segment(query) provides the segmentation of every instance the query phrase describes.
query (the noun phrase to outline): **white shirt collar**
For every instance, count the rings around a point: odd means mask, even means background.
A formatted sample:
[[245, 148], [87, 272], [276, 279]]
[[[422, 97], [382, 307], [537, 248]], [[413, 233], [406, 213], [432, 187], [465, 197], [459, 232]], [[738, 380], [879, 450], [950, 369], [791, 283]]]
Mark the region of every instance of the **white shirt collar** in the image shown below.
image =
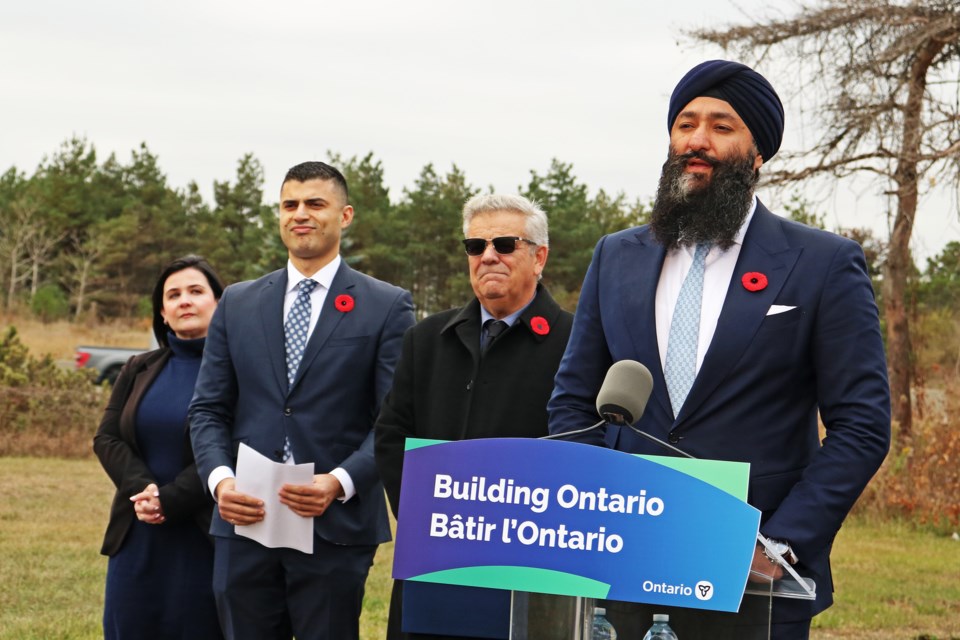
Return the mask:
[[[500, 319], [505, 322], [506, 322], [508, 326], [512, 326], [523, 312], [533, 301], [537, 297], [536, 289], [533, 296], [528, 302], [515, 312]], [[481, 311], [481, 327], [488, 320], [494, 320], [496, 319], [481, 303], [480, 307]]]
[[315, 273], [309, 276], [304, 276], [292, 263], [288, 258], [287, 271], [288, 287], [286, 291], [288, 294], [297, 289], [300, 281], [307, 278], [313, 279], [326, 290], [330, 289], [335, 275], [342, 261], [341, 257], [338, 253], [330, 262]]

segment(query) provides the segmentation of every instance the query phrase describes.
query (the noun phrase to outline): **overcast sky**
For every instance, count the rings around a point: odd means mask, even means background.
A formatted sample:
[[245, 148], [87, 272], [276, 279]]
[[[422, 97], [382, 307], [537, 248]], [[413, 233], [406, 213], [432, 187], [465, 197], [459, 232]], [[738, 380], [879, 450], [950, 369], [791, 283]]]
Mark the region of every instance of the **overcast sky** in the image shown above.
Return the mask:
[[[142, 141], [157, 155], [172, 187], [181, 188], [195, 179], [210, 202], [213, 180], [232, 180], [239, 157], [250, 151], [265, 165], [267, 198], [273, 202], [287, 167], [307, 159], [326, 159], [328, 149], [348, 157], [372, 152], [383, 164], [394, 201], [428, 162], [444, 173], [456, 162], [474, 186], [512, 192], [528, 181], [530, 169], [545, 174], [553, 157], [574, 164], [574, 174], [591, 188], [647, 199], [653, 194], [666, 149], [666, 104], [675, 83], [696, 62], [723, 56], [719, 50], [690, 43], [681, 35], [685, 29], [743, 23], [752, 15], [769, 15], [770, 6], [790, 9], [792, 2], [771, 0], [686, 0], [681, 3], [642, 0], [462, 1], [451, 0], [347, 1], [168, 0], [160, 3], [137, 0], [34, 0], [3, 2], [0, 13], [0, 172], [13, 165], [29, 174], [70, 135], [85, 136], [96, 148], [101, 162], [113, 151], [124, 162]], [[885, 200], [874, 196], [878, 188], [846, 185], [819, 206], [829, 225], [870, 226], [886, 237]], [[914, 250], [923, 257], [937, 252], [947, 240], [960, 238], [954, 196], [947, 194], [921, 203]], [[795, 150], [800, 136], [789, 132], [784, 148]], [[776, 88], [790, 79], [769, 77]], [[776, 198], [760, 193], [762, 199], [776, 206]], [[787, 128], [795, 121], [787, 104]]]

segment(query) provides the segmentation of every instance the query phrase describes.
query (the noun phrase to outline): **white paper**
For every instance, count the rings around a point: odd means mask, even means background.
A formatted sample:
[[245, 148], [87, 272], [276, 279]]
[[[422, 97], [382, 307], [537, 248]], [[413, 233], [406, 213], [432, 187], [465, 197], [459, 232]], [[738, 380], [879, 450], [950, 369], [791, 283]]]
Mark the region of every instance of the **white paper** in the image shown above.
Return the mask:
[[264, 519], [256, 524], [235, 527], [235, 532], [270, 548], [287, 547], [312, 555], [313, 547], [313, 518], [300, 516], [280, 502], [279, 491], [284, 484], [312, 485], [314, 475], [312, 463], [294, 465], [274, 462], [241, 442], [239, 449], [236, 473], [236, 490], [262, 500], [265, 513]]

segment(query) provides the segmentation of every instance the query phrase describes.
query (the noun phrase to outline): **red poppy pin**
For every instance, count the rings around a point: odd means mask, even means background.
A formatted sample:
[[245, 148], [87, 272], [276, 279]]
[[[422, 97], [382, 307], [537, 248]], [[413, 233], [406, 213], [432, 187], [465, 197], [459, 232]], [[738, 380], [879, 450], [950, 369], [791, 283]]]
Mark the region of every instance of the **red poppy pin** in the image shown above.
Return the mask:
[[531, 317], [530, 324], [531, 330], [535, 333], [542, 336], [550, 333], [550, 327], [548, 321], [544, 318], [540, 316]]
[[742, 280], [742, 284], [748, 291], [755, 292], [765, 289], [768, 283], [767, 277], [763, 273], [757, 272], [748, 272], [743, 275]]
[[353, 310], [355, 305], [355, 302], [353, 297], [347, 294], [341, 294], [335, 298], [335, 307], [339, 312], [347, 313]]

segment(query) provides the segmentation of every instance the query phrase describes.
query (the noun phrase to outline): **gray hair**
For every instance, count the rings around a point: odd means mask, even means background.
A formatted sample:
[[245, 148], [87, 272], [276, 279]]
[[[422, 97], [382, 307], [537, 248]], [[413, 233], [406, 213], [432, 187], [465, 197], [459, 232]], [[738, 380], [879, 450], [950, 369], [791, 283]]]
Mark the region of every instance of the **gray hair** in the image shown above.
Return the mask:
[[508, 211], [517, 213], [525, 216], [525, 233], [527, 238], [538, 245], [549, 246], [548, 227], [548, 222], [546, 214], [536, 201], [532, 201], [520, 195], [508, 194], [479, 194], [469, 199], [465, 204], [463, 210], [463, 234], [467, 236], [472, 219], [479, 214], [501, 211]]

